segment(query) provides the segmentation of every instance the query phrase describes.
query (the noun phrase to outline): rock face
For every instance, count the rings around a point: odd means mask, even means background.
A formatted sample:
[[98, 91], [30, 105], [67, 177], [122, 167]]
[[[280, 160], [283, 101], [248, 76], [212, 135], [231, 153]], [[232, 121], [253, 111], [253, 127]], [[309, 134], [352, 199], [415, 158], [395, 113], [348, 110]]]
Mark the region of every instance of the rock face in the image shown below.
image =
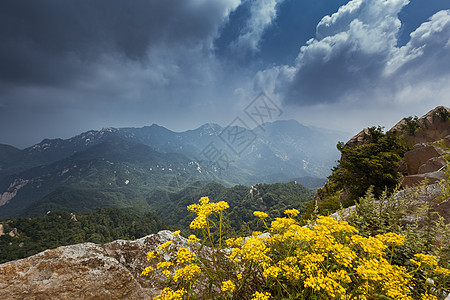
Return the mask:
[[[450, 119], [443, 120], [441, 114], [445, 111], [450, 112], [450, 108], [443, 106], [439, 106], [425, 114], [425, 115], [418, 119], [418, 123], [421, 128], [417, 130], [414, 136], [411, 136], [407, 134], [403, 134], [404, 138], [409, 141], [412, 145], [419, 143], [430, 143], [441, 139], [449, 135], [450, 135], [450, 127], [449, 125]], [[394, 132], [404, 132], [405, 120], [403, 119], [390, 129], [389, 131]]]
[[[416, 144], [414, 149], [405, 153], [405, 158], [407, 166], [407, 170], [409, 175], [413, 175], [418, 174], [421, 166], [427, 164], [430, 159], [437, 158], [444, 154], [445, 152], [444, 150], [438, 147], [432, 145], [422, 144]], [[436, 169], [432, 171], [437, 171]], [[424, 173], [426, 172], [421, 172]]]
[[158, 245], [172, 239], [172, 233], [168, 231], [162, 231], [157, 234], [150, 235], [134, 241], [119, 240], [103, 245], [88, 243], [61, 247], [43, 252], [24, 259], [5, 263], [0, 265], [0, 299], [121, 299], [146, 299], [156, 296], [161, 288], [152, 281], [139, 276], [143, 269], [147, 266], [146, 255], [150, 250], [155, 250]]
[[[420, 184], [426, 177], [429, 183], [434, 183], [444, 179], [446, 179], [444, 171], [442, 170], [446, 163], [443, 157], [447, 154], [448, 150], [437, 146], [435, 143], [421, 143], [415, 145], [413, 150], [409, 151], [405, 154], [405, 159], [407, 172], [407, 176], [404, 177], [402, 184], [403, 187], [411, 187]], [[450, 136], [446, 136], [444, 141], [450, 140]]]

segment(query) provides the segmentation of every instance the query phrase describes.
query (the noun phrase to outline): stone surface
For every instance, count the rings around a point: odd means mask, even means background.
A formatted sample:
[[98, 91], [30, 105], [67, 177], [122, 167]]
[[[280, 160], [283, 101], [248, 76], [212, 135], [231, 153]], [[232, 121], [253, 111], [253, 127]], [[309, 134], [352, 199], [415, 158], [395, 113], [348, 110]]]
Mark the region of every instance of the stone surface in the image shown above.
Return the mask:
[[422, 144], [416, 144], [414, 149], [405, 153], [405, 159], [407, 166], [407, 170], [409, 175], [413, 175], [418, 174], [420, 167], [427, 162], [430, 158], [440, 157], [445, 151], [438, 147], [432, 145]]
[[135, 299], [147, 299], [155, 296], [160, 292], [160, 287], [150, 280], [139, 276], [143, 269], [147, 266], [146, 255], [150, 250], [155, 250], [157, 246], [172, 238], [172, 233], [168, 231], [164, 231], [133, 241], [118, 240], [104, 245], [89, 243], [67, 246], [45, 251], [24, 259], [5, 263], [0, 265], [0, 299]]
[[366, 137], [368, 134], [369, 133], [369, 129], [367, 128], [365, 128], [357, 134], [351, 138], [349, 140], [345, 145], [346, 146], [352, 147], [362, 145], [366, 142]]
[[438, 172], [432, 172], [421, 174], [411, 175], [404, 177], [402, 183], [402, 187], [406, 188], [407, 187], [411, 187], [415, 186], [419, 184], [426, 179], [427, 179], [429, 184], [432, 184], [440, 181], [444, 179], [446, 179], [445, 174], [442, 170]]
[[[438, 115], [438, 109], [445, 109], [450, 112], [450, 108], [443, 106], [439, 106], [430, 111], [422, 117], [418, 119], [418, 121], [422, 128], [417, 131], [413, 137], [407, 134], [403, 134], [403, 137], [412, 145], [419, 143], [428, 143], [436, 141], [444, 138], [450, 134], [450, 120], [444, 121], [441, 120]], [[404, 132], [403, 127], [406, 121], [402, 120], [392, 127], [389, 131], [394, 132]]]
[[446, 165], [446, 164], [445, 160], [441, 157], [434, 157], [427, 160], [427, 162], [420, 166], [418, 170], [418, 174], [422, 174], [426, 173], [433, 172], [440, 170], [442, 167]]

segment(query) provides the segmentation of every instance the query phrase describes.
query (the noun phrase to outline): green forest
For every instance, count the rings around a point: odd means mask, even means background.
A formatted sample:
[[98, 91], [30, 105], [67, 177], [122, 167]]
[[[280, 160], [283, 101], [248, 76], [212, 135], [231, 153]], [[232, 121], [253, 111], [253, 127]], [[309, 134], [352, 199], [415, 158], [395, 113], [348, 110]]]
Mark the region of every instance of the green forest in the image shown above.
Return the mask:
[[[313, 192], [296, 182], [254, 185], [252, 188], [240, 185], [232, 187], [227, 187], [217, 183], [204, 183], [198, 182], [178, 191], [172, 191], [165, 189], [158, 190], [149, 195], [146, 201], [145, 210], [135, 206], [127, 208], [103, 207], [86, 213], [84, 205], [71, 205], [73, 212], [57, 211], [65, 206], [55, 206], [55, 210], [38, 217], [9, 219], [0, 221], [4, 228], [5, 235], [0, 236], [0, 263], [26, 257], [40, 252], [44, 250], [66, 245], [88, 242], [100, 244], [119, 239], [136, 239], [166, 229], [172, 230], [185, 228], [184, 233], [189, 233], [188, 224], [194, 219], [186, 210], [187, 206], [197, 202], [199, 198], [206, 195], [215, 201], [227, 201], [230, 205], [230, 209], [226, 215], [228, 221], [227, 230], [233, 235], [249, 233], [251, 228], [256, 228], [256, 221], [252, 214], [254, 210], [261, 210], [268, 211], [273, 218], [282, 216], [283, 212], [286, 208], [296, 208], [303, 213], [313, 197]], [[160, 220], [159, 216], [164, 216], [164, 221]], [[147, 212], [149, 206], [152, 212]], [[10, 236], [10, 231], [15, 236]]]
[[[0, 223], [3, 224], [5, 235], [0, 236], [0, 263], [8, 261], [23, 258], [35, 254], [47, 249], [55, 248], [59, 246], [88, 242], [92, 242], [98, 244], [110, 242], [119, 239], [136, 239], [166, 228], [159, 218], [151, 213], [142, 214], [130, 209], [121, 209], [111, 207], [107, 208], [99, 208], [89, 213], [81, 214], [74, 214], [67, 212], [51, 212], [43, 216], [34, 218], [25, 218], [9, 219]], [[9, 234], [11, 231], [13, 236]]]

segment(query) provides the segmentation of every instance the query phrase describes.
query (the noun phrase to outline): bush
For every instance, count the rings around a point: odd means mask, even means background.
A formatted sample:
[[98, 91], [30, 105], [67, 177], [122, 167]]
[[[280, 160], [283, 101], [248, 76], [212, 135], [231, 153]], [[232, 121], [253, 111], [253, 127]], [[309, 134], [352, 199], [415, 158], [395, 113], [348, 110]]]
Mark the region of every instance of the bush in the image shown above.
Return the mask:
[[450, 119], [450, 114], [449, 110], [443, 107], [439, 107], [437, 110], [437, 115], [443, 123]]
[[[366, 237], [358, 234], [356, 228], [343, 221], [337, 221], [330, 217], [319, 216], [317, 220], [305, 227], [301, 227], [297, 220], [299, 212], [295, 209], [285, 211], [286, 217], [277, 218], [268, 225], [266, 213], [257, 211], [253, 213], [265, 228], [265, 232], [253, 232], [253, 236], [227, 239], [225, 243], [221, 230], [223, 219], [223, 212], [228, 206], [226, 202], [210, 203], [208, 197], [202, 197], [199, 204], [192, 205], [187, 208], [197, 215], [189, 227], [197, 229], [202, 238], [192, 235], [188, 239], [189, 248], [180, 248], [176, 251], [174, 245], [180, 242], [179, 232], [174, 232], [174, 239], [159, 246], [156, 251], [149, 252], [147, 257], [151, 264], [142, 272], [141, 276], [151, 276], [162, 280], [166, 287], [156, 299], [413, 299], [435, 299], [449, 281], [450, 271], [438, 265], [437, 259], [433, 255], [416, 254], [410, 262], [416, 267], [410, 271], [404, 266], [395, 264], [392, 259], [396, 248], [402, 247], [405, 241], [405, 236], [390, 232]], [[417, 291], [415, 286], [428, 287]]]
[[411, 116], [404, 118], [405, 123], [403, 126], [403, 128], [409, 136], [415, 136], [416, 131], [421, 128], [421, 126], [418, 120], [418, 117], [416, 116], [413, 117]]
[[[386, 188], [391, 191], [395, 188], [399, 181], [401, 175], [398, 171], [398, 165], [404, 154], [408, 149], [401, 138], [390, 132], [384, 134], [381, 127], [370, 127], [365, 137], [366, 143], [362, 145], [353, 146], [346, 146], [342, 143], [337, 144], [337, 148], [341, 151], [342, 157], [337, 167], [335, 167], [327, 185], [331, 195], [340, 189], [348, 190], [347, 199], [354, 201], [363, 196], [369, 187], [373, 185], [373, 191], [377, 197], [382, 194]], [[351, 206], [354, 203], [349, 202]]]

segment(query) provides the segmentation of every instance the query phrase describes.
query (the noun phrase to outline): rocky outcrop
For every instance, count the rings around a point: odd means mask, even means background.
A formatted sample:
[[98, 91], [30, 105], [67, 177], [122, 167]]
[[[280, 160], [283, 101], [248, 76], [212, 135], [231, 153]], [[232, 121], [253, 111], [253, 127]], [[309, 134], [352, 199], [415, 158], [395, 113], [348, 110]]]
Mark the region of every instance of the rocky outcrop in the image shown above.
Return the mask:
[[[443, 169], [446, 164], [444, 157], [449, 151], [448, 149], [437, 146], [436, 143], [421, 143], [414, 146], [413, 150], [407, 152], [404, 157], [406, 165], [407, 173], [402, 182], [402, 186], [406, 188], [417, 185], [427, 179], [430, 184], [446, 179]], [[446, 136], [444, 141], [449, 140], [450, 136]]]
[[150, 235], [134, 241], [119, 240], [103, 245], [88, 243], [61, 247], [45, 251], [33, 256], [19, 260], [5, 263], [0, 265], [0, 299], [118, 299], [146, 299], [156, 296], [161, 289], [156, 283], [140, 276], [141, 271], [147, 266], [146, 254], [151, 250], [155, 250], [158, 245], [172, 239], [172, 233], [168, 231], [163, 231], [156, 234]]
[[430, 111], [426, 114], [417, 120], [417, 122], [420, 127], [413, 136], [405, 133], [405, 129], [406, 123], [404, 118], [388, 131], [402, 133], [403, 137], [413, 145], [420, 143], [430, 143], [442, 139], [450, 134], [450, 118], [446, 119], [442, 117], [446, 110], [448, 115], [450, 112], [450, 108], [443, 106], [439, 106]]
[[369, 129], [367, 128], [365, 128], [357, 134], [351, 138], [349, 140], [345, 145], [345, 146], [352, 147], [365, 144], [366, 142], [367, 136], [369, 133]]
[[[407, 170], [409, 175], [419, 174], [419, 170], [423, 165], [425, 169], [426, 164], [430, 165], [432, 164], [431, 160], [429, 163], [429, 159], [438, 158], [446, 152], [442, 149], [433, 145], [425, 144], [421, 143], [414, 146], [413, 150], [407, 152], [404, 157], [407, 165]], [[437, 171], [442, 165], [438, 169], [432, 171]], [[426, 173], [422, 172], [421, 174]]]
[[437, 171], [443, 168], [446, 164], [445, 160], [441, 157], [434, 157], [432, 158], [431, 158], [425, 163], [420, 166], [418, 170], [418, 174], [422, 174]]
[[443, 171], [438, 171], [434, 172], [430, 172], [422, 174], [410, 175], [403, 178], [402, 185], [404, 187], [411, 187], [416, 186], [420, 184], [424, 181], [427, 180], [428, 184], [436, 183], [442, 180], [446, 179], [445, 175]]

